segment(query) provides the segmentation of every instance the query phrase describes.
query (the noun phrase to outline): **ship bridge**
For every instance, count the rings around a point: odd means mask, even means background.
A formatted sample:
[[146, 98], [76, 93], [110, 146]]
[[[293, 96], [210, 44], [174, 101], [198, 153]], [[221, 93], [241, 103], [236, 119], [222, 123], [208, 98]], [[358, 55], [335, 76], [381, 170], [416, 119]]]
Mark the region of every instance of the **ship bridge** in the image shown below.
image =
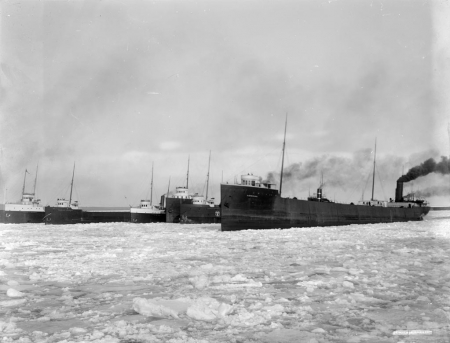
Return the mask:
[[270, 189], [274, 188], [275, 184], [267, 182], [261, 182], [261, 177], [253, 175], [254, 174], [248, 174], [246, 175], [241, 175], [241, 185], [256, 187], [262, 187]]
[[188, 188], [186, 187], [176, 187], [176, 191], [174, 195], [173, 194], [173, 198], [187, 199], [191, 199], [191, 195], [190, 197], [188, 193]]
[[78, 201], [73, 201], [72, 204], [69, 205], [69, 200], [67, 200], [63, 198], [58, 198], [57, 201], [57, 207], [67, 208], [78, 209]]

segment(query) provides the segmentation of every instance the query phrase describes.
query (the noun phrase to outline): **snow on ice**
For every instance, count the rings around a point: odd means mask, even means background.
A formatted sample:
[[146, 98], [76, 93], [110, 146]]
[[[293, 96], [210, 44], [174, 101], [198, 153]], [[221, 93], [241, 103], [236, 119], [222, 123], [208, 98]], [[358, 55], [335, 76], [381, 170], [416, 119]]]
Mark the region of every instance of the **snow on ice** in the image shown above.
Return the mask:
[[235, 232], [220, 232], [220, 225], [136, 224], [121, 223], [57, 226], [35, 224], [19, 225], [0, 225], [0, 337], [3, 342], [94, 342], [98, 343], [139, 342], [199, 343], [216, 342], [253, 342], [276, 343], [301, 342], [317, 343], [334, 342], [450, 342], [450, 212], [436, 211], [429, 214], [423, 222], [416, 222], [320, 228], [296, 228], [285, 230], [255, 230]]

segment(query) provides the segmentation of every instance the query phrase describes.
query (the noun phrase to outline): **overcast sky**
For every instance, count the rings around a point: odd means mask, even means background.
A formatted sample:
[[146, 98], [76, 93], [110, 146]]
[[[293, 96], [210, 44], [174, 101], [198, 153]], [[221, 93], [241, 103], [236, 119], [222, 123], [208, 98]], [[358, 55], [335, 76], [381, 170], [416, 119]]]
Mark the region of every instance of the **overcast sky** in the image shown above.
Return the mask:
[[[286, 112], [288, 116], [286, 167], [319, 165], [302, 185], [286, 182], [286, 195], [303, 197], [316, 188], [322, 171], [331, 188], [335, 176], [340, 175], [339, 185], [329, 189], [329, 196], [342, 201], [358, 201], [373, 166], [373, 151], [376, 138], [380, 177], [376, 195], [380, 198], [394, 196], [395, 179], [405, 170], [428, 158], [449, 155], [449, 70], [448, 53], [443, 47], [449, 44], [448, 34], [449, 2], [444, 0], [428, 1], [325, 0], [277, 1], [112, 1], [5, 1], [1, 3], [0, 96], [1, 200], [14, 201], [20, 197], [25, 168], [31, 172], [27, 177], [27, 190], [32, 190], [36, 167], [39, 163], [37, 192], [43, 204], [55, 204], [57, 197], [67, 197], [73, 166], [75, 162], [75, 196], [82, 206], [118, 206], [137, 205], [149, 192], [151, 169], [154, 162], [154, 200], [169, 189], [186, 184], [187, 162], [190, 157], [190, 187], [193, 192], [203, 193], [208, 169], [208, 155], [211, 150], [210, 195], [219, 199], [219, 182], [231, 182], [243, 172], [266, 176], [281, 169], [281, 152]], [[430, 175], [417, 182], [415, 188], [450, 187], [449, 175]]]

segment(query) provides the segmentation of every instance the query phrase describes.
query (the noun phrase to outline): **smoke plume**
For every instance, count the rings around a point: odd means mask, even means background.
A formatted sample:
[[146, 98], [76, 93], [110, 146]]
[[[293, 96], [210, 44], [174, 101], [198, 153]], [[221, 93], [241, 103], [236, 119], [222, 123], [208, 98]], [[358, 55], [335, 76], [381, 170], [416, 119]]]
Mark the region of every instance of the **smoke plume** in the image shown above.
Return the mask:
[[442, 155], [440, 162], [436, 162], [432, 157], [428, 159], [419, 165], [412, 168], [404, 175], [401, 176], [398, 180], [398, 182], [408, 182], [417, 179], [418, 177], [427, 175], [431, 173], [435, 173], [448, 174], [450, 173], [450, 162], [448, 158]]
[[450, 195], [450, 188], [448, 187], [437, 186], [433, 186], [424, 189], [413, 192], [414, 196], [421, 198], [427, 198], [435, 196], [446, 196]]

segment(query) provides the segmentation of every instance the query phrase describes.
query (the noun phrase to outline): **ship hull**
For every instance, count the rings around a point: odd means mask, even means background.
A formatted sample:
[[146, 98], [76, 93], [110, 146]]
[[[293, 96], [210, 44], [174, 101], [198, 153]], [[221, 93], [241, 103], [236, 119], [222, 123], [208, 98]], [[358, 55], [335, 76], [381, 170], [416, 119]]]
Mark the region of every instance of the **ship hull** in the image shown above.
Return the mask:
[[44, 217], [46, 225], [56, 225], [73, 224], [82, 223], [82, 209], [75, 209], [62, 207], [58, 207], [46, 206], [45, 209], [45, 217]]
[[9, 204], [4, 205], [2, 204], [0, 208], [0, 223], [14, 224], [29, 223], [43, 223], [43, 221], [45, 214], [44, 208], [42, 207], [29, 206], [25, 205]]
[[81, 224], [80, 223], [88, 224], [91, 223], [126, 222], [130, 222], [130, 210], [121, 210], [113, 211], [103, 210], [103, 211], [75, 209], [60, 207], [51, 207], [49, 206], [45, 208], [45, 224], [50, 225]]
[[82, 223], [97, 223], [118, 222], [130, 222], [130, 210], [124, 211], [86, 211], [82, 210]]
[[139, 213], [131, 212], [131, 222], [134, 223], [149, 223], [162, 222], [166, 222], [166, 214], [165, 212], [159, 213]]
[[269, 229], [299, 227], [334, 226], [357, 224], [365, 224], [412, 221], [421, 220], [429, 211], [430, 207], [413, 207], [409, 208], [393, 207], [369, 206], [300, 200], [280, 197], [277, 190], [237, 185], [223, 185], [221, 187], [221, 231], [229, 231], [251, 229]]
[[221, 223], [220, 212], [220, 206], [212, 206], [200, 204], [190, 204], [182, 203], [180, 206], [180, 222], [190, 224], [213, 223]]
[[192, 199], [174, 198], [166, 198], [166, 223], [179, 223], [181, 219], [181, 204], [192, 204]]
[[16, 211], [7, 211], [3, 210], [0, 214], [0, 222], [3, 223], [10, 224], [33, 223], [43, 223], [45, 212], [38, 212]]

